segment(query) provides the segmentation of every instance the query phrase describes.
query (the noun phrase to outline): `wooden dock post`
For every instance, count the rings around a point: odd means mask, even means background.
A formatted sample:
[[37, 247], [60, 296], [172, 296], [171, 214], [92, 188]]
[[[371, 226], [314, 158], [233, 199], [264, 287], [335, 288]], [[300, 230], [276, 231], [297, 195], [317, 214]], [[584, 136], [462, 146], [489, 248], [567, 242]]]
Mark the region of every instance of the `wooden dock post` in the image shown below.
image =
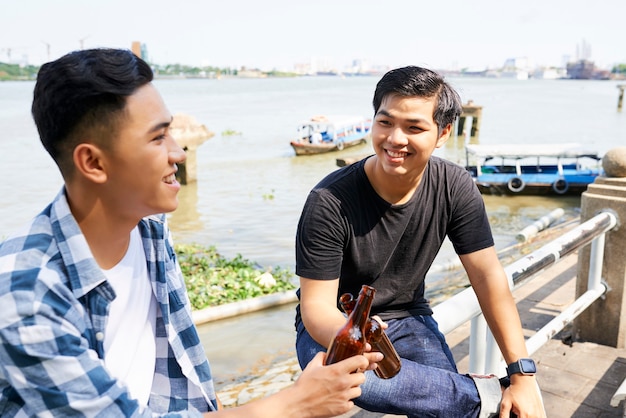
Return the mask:
[[619, 92], [617, 108], [618, 111], [622, 111], [623, 100], [624, 92], [625, 88], [626, 90], [626, 85], [617, 85], [618, 90], [619, 88]]
[[468, 102], [462, 106], [462, 112], [459, 118], [455, 132], [455, 136], [459, 136], [466, 137], [465, 125], [466, 125], [467, 118], [472, 118], [469, 143], [478, 143], [479, 141], [480, 126], [482, 114], [482, 106], [475, 105], [472, 100], [468, 100]]

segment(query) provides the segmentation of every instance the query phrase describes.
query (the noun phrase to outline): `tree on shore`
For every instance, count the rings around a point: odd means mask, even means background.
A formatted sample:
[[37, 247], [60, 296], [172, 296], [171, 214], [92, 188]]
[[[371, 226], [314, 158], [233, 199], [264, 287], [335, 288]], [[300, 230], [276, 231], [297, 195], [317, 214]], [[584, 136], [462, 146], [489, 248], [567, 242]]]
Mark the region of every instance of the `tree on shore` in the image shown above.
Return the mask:
[[0, 81], [9, 80], [34, 80], [39, 69], [39, 66], [14, 64], [4, 63], [0, 62]]

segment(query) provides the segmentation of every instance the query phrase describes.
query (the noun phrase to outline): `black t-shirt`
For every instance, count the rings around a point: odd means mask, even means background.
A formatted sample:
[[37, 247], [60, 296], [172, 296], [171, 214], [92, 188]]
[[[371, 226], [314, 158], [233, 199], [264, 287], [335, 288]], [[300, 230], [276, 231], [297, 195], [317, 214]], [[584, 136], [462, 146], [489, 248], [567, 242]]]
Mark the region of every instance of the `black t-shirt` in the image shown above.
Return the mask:
[[431, 157], [419, 186], [409, 202], [399, 205], [389, 204], [377, 194], [369, 182], [364, 169], [365, 160], [337, 170], [327, 176], [310, 192], [301, 215], [296, 235], [296, 275], [309, 279], [328, 280], [340, 278], [338, 296], [347, 292], [357, 296], [364, 283], [377, 289], [371, 313], [380, 315], [383, 320], [432, 313], [424, 294], [424, 278], [447, 235], [458, 254], [466, 254], [492, 246], [493, 240], [483, 200], [469, 173], [461, 166], [436, 157]]

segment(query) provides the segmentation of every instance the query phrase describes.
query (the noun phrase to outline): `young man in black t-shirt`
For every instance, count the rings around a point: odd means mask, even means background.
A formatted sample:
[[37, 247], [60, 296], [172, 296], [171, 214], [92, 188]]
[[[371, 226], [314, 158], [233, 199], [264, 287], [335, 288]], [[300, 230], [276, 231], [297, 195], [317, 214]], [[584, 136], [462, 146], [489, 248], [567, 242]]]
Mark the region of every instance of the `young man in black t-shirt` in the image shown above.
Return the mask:
[[309, 194], [299, 222], [296, 240], [296, 272], [300, 277], [300, 301], [296, 318], [298, 358], [304, 367], [316, 353], [325, 349], [346, 319], [336, 305], [338, 296], [346, 292], [356, 295], [364, 283], [377, 289], [371, 312], [388, 323], [387, 333], [402, 359], [402, 369], [396, 377], [388, 380], [377, 379], [370, 371], [356, 404], [368, 410], [412, 416], [490, 416], [500, 408], [504, 417], [511, 411], [523, 416], [534, 417], [545, 416], [535, 377], [531, 375], [513, 374], [509, 388], [503, 394], [497, 377], [481, 377], [458, 374], [452, 355], [424, 297], [425, 276], [446, 237], [450, 239], [464, 266], [482, 307], [485, 316], [507, 363], [513, 363], [528, 356], [518, 313], [503, 269], [497, 256], [483, 201], [470, 176], [463, 167], [432, 156], [433, 151], [445, 143], [461, 110], [460, 97], [437, 73], [418, 67], [407, 67], [389, 71], [376, 86], [372, 138], [375, 155], [332, 173], [320, 182]]

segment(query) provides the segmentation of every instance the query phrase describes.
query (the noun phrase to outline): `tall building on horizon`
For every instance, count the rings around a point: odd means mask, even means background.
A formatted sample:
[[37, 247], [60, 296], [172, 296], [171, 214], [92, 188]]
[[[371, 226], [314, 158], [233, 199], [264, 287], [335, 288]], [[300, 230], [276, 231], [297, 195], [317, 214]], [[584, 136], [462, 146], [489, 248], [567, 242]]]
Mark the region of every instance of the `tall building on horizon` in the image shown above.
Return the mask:
[[591, 46], [584, 38], [581, 43], [576, 45], [576, 60], [583, 60], [590, 61], [591, 59], [592, 52], [591, 51]]
[[144, 60], [144, 61], [148, 61], [148, 57], [147, 48], [146, 44], [144, 44], [138, 41], [133, 41], [131, 47], [131, 51], [138, 57]]

